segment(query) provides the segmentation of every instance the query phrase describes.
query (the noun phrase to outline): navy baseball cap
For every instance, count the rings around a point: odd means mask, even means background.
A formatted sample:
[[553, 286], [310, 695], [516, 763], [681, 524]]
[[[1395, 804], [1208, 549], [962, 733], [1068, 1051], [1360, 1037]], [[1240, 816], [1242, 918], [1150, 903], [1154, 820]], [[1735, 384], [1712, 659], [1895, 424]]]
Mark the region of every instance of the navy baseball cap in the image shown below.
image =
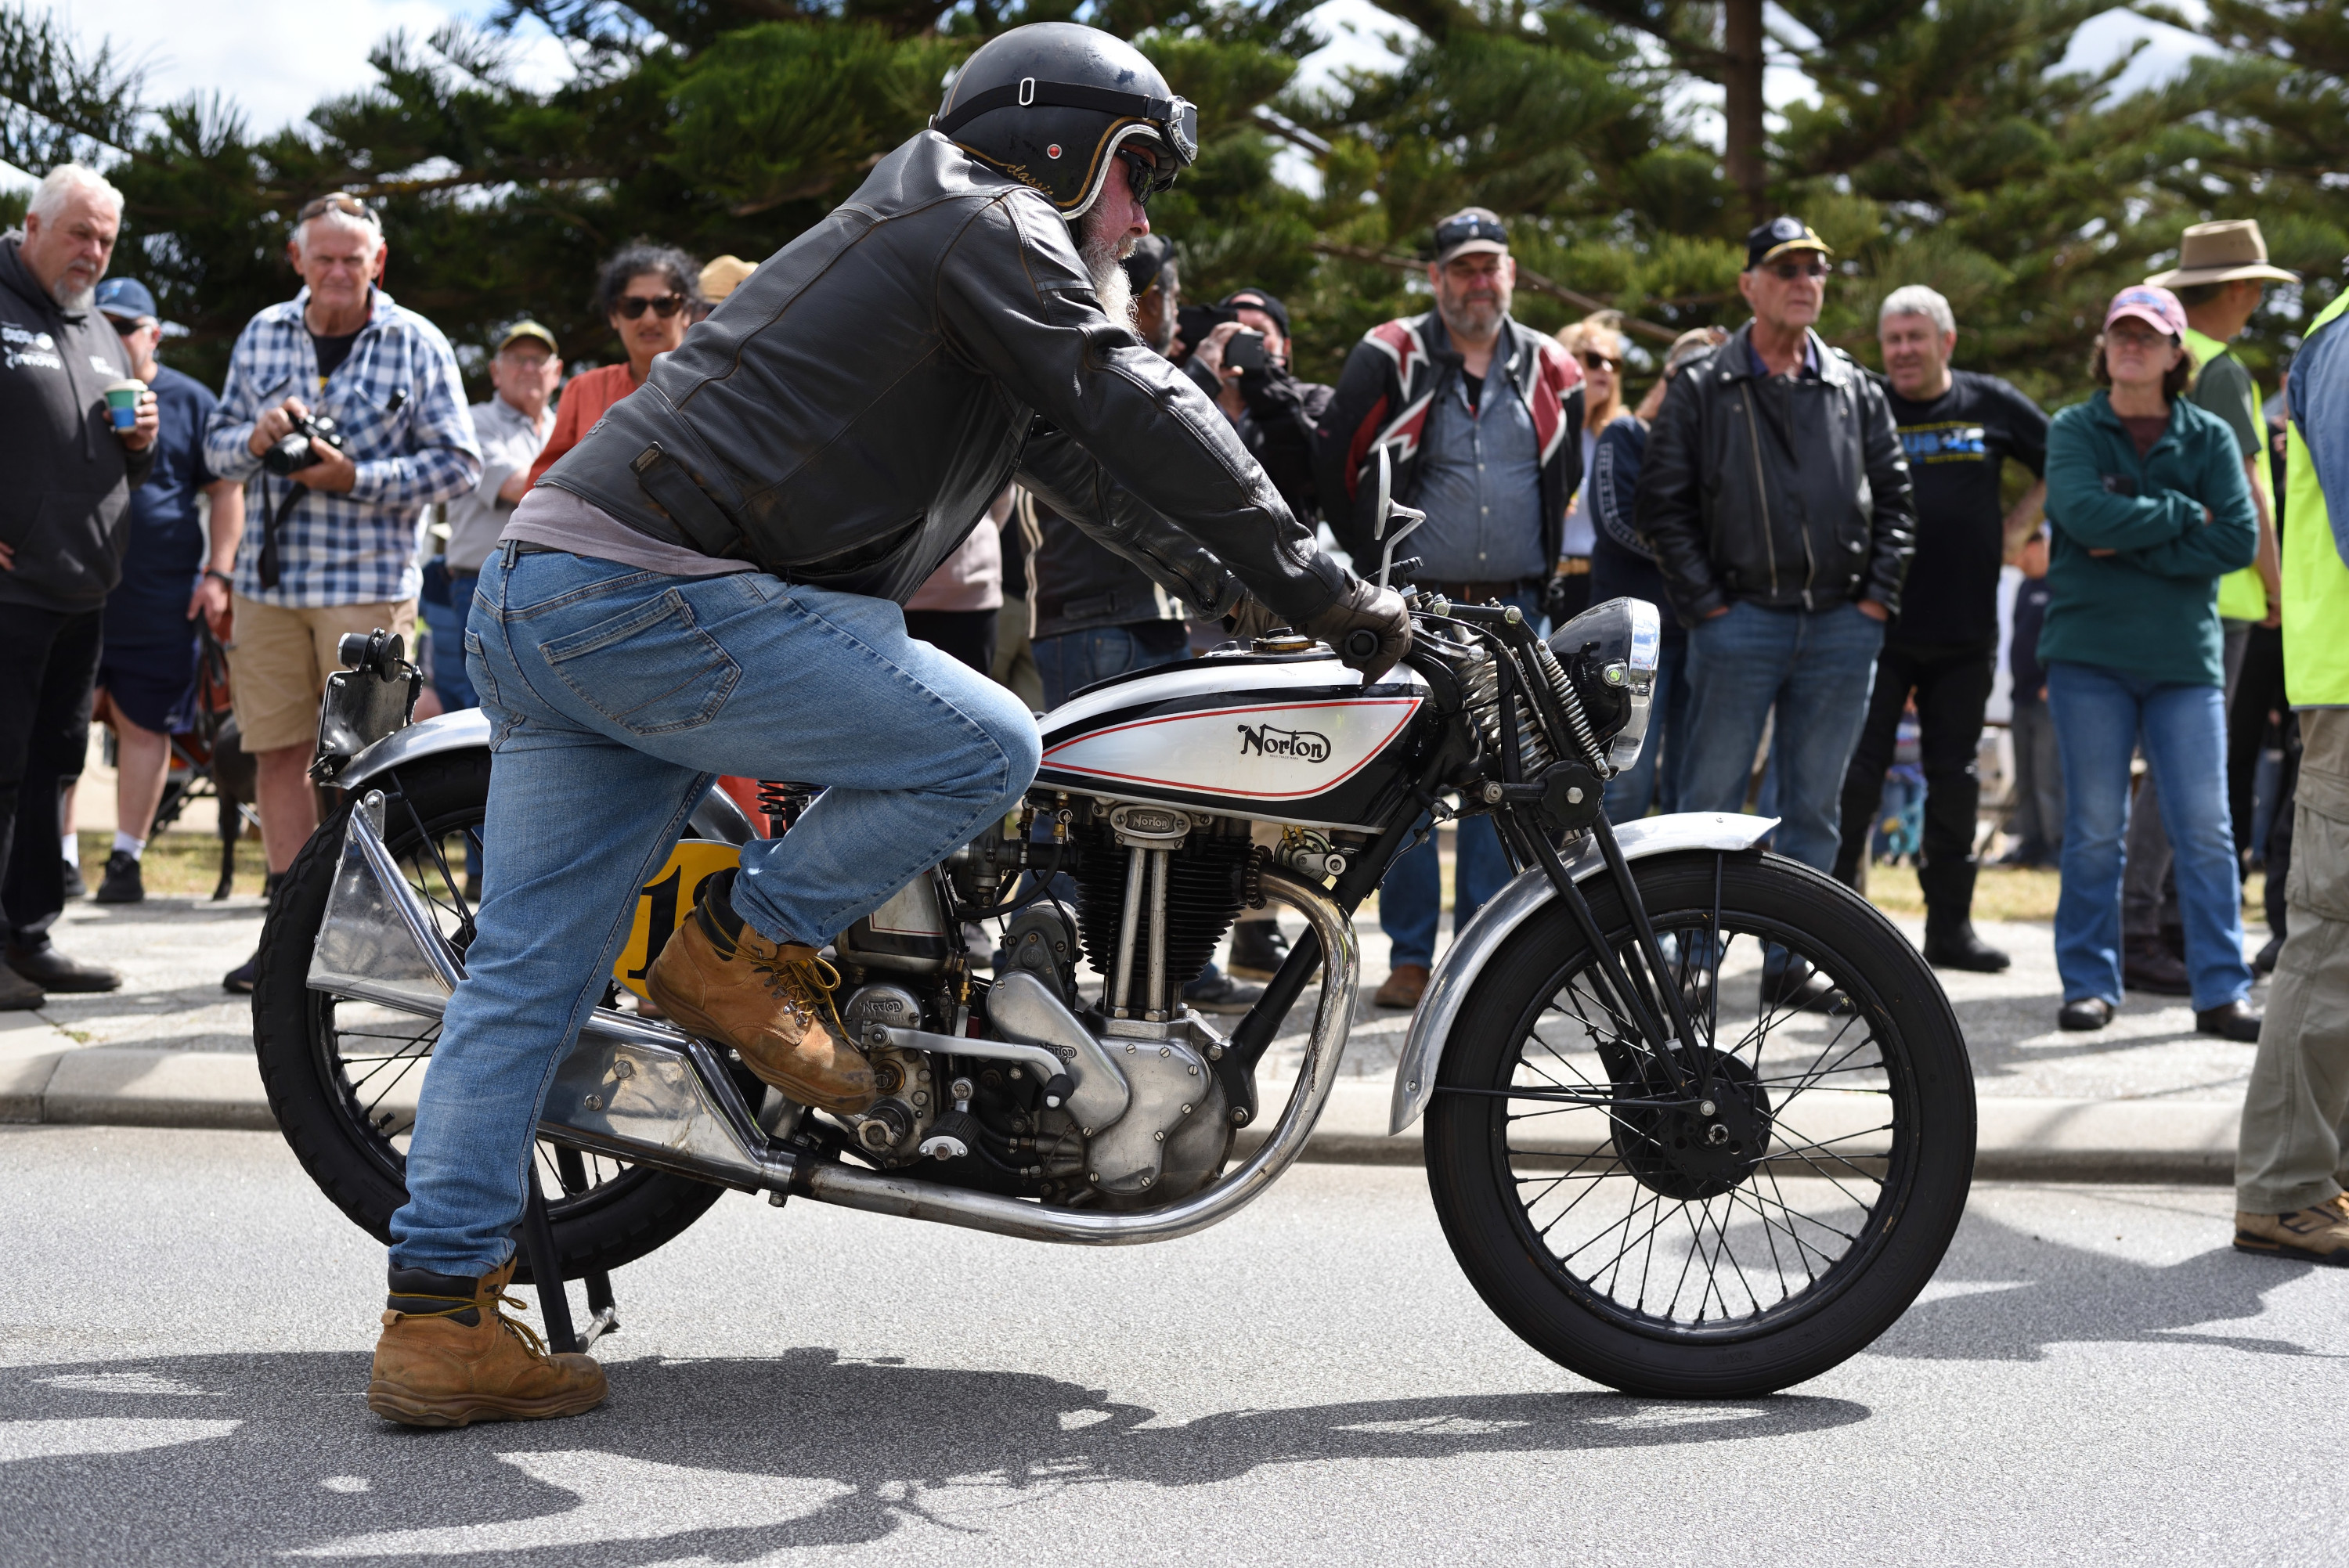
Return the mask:
[[98, 309], [109, 316], [123, 320], [135, 321], [144, 318], [160, 318], [156, 299], [145, 284], [133, 278], [106, 278], [95, 290], [95, 303]]

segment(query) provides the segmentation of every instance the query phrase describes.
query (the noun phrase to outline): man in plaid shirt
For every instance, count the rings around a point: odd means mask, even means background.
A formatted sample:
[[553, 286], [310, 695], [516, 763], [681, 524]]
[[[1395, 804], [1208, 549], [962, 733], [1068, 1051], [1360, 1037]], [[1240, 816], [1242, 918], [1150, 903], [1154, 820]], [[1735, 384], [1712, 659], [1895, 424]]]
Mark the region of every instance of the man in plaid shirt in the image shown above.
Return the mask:
[[[233, 599], [235, 639], [229, 655], [242, 745], [259, 760], [258, 805], [272, 877], [283, 873], [318, 823], [307, 772], [326, 676], [337, 668], [341, 635], [382, 627], [412, 638], [420, 574], [414, 559], [425, 506], [469, 493], [483, 464], [458, 368], [445, 335], [376, 287], [387, 255], [379, 218], [358, 199], [339, 192], [307, 204], [300, 211], [287, 253], [305, 285], [292, 302], [264, 310], [250, 322], [233, 350], [222, 398], [204, 435], [204, 462], [215, 475], [246, 481], [248, 526], [238, 555]], [[331, 416], [341, 447], [312, 442], [318, 461], [285, 477], [264, 472], [262, 457], [307, 416]], [[229, 990], [253, 989], [251, 961], [226, 976]]]

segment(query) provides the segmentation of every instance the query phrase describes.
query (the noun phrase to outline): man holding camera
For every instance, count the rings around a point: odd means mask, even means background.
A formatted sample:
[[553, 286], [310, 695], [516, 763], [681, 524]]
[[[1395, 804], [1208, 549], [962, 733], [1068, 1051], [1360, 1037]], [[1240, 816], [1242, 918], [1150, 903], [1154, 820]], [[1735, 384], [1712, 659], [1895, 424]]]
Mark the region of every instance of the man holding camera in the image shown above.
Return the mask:
[[[300, 210], [286, 253], [305, 285], [293, 301], [260, 312], [239, 337], [204, 443], [205, 466], [217, 476], [248, 483], [247, 528], [239, 553], [233, 597], [235, 639], [229, 655], [241, 742], [258, 760], [257, 800], [272, 879], [283, 873], [318, 823], [308, 769], [326, 676], [339, 666], [339, 637], [380, 627], [412, 636], [420, 577], [414, 557], [424, 507], [469, 493], [483, 463], [451, 346], [435, 325], [397, 304], [377, 286], [388, 254], [379, 217], [357, 198], [336, 191]], [[224, 978], [229, 991], [253, 990], [251, 960]]]

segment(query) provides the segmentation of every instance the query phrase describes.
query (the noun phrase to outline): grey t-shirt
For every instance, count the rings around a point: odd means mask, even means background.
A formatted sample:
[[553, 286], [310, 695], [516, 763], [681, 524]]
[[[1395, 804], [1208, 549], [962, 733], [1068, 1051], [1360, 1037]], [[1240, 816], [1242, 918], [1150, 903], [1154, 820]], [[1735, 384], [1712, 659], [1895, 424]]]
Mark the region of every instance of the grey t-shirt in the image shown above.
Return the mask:
[[2262, 452], [2264, 444], [2258, 418], [2253, 412], [2257, 406], [2255, 387], [2248, 368], [2231, 351], [2218, 355], [2199, 370], [2186, 397], [2223, 419], [2235, 434], [2240, 451], [2247, 459]]
[[720, 575], [758, 570], [751, 562], [717, 558], [662, 542], [626, 525], [574, 493], [542, 482], [526, 494], [500, 536], [670, 575], [694, 577]]

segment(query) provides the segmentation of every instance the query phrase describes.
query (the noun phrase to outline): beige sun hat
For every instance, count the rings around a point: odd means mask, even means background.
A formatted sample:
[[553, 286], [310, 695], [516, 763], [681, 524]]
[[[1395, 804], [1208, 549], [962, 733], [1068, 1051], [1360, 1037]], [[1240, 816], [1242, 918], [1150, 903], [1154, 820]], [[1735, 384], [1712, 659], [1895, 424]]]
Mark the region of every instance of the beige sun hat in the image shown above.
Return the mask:
[[2184, 229], [2178, 267], [2146, 279], [2147, 284], [2173, 289], [2240, 280], [2261, 280], [2289, 283], [2300, 282], [2299, 274], [2269, 264], [2267, 249], [2257, 220], [2234, 220], [2195, 224]]
[[725, 299], [755, 271], [754, 265], [730, 254], [715, 258], [702, 269], [698, 282], [702, 296], [713, 304]]

